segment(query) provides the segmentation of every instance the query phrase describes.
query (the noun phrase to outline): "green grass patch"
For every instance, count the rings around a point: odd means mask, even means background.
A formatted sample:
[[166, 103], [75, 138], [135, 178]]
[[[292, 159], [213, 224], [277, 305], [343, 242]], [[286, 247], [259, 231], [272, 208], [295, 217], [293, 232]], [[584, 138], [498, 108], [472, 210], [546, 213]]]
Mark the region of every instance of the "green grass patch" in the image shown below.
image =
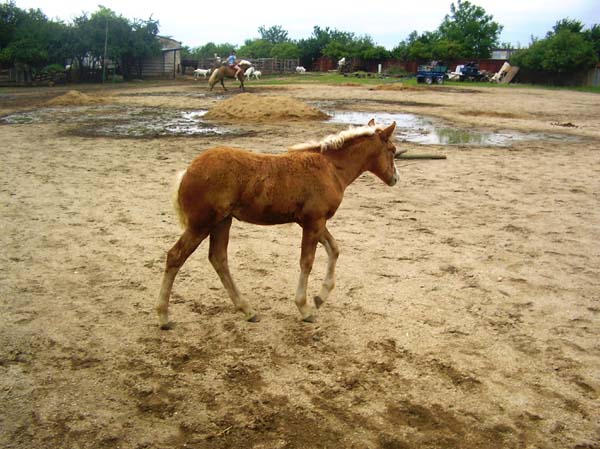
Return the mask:
[[[354, 76], [351, 73], [346, 76], [337, 73], [313, 72], [309, 72], [304, 74], [274, 75], [267, 75], [256, 81], [252, 80], [249, 85], [274, 85], [307, 84], [352, 85], [375, 85], [401, 83], [407, 86], [417, 86], [417, 85], [434, 89], [439, 85], [426, 86], [425, 84], [418, 84], [415, 77], [407, 77], [403, 78], [395, 77], [380, 77], [375, 74], [369, 77], [363, 72], [357, 72], [362, 76]], [[452, 87], [497, 88], [511, 89], [518, 88], [562, 90], [568, 90], [595, 93], [600, 93], [600, 87], [552, 86], [525, 84], [500, 84], [487, 82], [455, 81], [445, 81], [444, 86]]]
[[402, 79], [390, 77], [379, 77], [375, 74], [369, 77], [360, 72], [360, 76], [354, 76], [350, 74], [346, 76], [336, 73], [309, 72], [304, 74], [276, 75], [269, 75], [263, 76], [259, 81], [250, 81], [250, 84], [265, 85], [306, 84], [320, 84], [343, 85], [347, 84], [368, 85], [375, 85], [391, 83], [397, 83], [403, 81]]

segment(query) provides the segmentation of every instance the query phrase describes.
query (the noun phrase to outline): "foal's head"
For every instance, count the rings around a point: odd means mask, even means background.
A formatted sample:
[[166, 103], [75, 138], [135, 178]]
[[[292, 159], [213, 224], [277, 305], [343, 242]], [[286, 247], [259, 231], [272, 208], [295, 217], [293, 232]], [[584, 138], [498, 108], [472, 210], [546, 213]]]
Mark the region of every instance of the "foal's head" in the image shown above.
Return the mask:
[[[397, 150], [392, 140], [393, 133], [397, 122], [393, 122], [389, 127], [385, 128], [378, 127], [373, 135], [374, 143], [377, 147], [368, 167], [367, 170], [378, 176], [381, 180], [390, 186], [395, 185], [399, 179], [399, 175], [395, 163], [395, 157]], [[374, 119], [370, 119], [368, 125], [372, 127], [376, 127]]]

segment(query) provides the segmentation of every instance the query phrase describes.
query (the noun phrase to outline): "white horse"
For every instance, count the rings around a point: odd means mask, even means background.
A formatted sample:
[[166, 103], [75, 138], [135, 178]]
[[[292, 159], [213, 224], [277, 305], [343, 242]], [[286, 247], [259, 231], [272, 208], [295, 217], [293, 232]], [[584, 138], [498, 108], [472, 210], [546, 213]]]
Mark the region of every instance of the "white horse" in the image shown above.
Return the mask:
[[261, 71], [255, 70], [252, 73], [252, 74], [257, 81], [261, 76], [262, 75]]
[[295, 70], [297, 71], [295, 72], [301, 74], [306, 72], [306, 69], [302, 66], [297, 66]]
[[211, 72], [211, 69], [202, 69], [198, 68], [193, 71], [195, 81], [196, 80], [198, 80], [200, 75], [201, 75], [206, 79], [208, 74], [209, 76]]

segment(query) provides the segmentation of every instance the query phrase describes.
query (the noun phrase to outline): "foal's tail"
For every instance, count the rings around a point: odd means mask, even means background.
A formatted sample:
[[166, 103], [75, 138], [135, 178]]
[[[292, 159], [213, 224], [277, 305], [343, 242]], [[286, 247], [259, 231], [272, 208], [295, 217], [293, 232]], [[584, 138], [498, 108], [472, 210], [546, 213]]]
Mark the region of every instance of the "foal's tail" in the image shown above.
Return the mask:
[[179, 191], [182, 180], [187, 170], [183, 170], [177, 174], [174, 184], [173, 199], [173, 205], [177, 214], [181, 227], [185, 230], [188, 226], [188, 219], [183, 210], [179, 198]]

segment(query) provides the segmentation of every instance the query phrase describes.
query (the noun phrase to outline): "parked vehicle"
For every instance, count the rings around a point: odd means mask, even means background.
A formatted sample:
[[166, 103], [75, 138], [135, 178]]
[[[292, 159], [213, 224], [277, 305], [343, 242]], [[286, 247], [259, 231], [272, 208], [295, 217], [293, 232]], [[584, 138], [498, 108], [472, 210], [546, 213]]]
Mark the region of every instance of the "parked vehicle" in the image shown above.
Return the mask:
[[434, 60], [430, 65], [419, 66], [417, 72], [417, 83], [424, 83], [430, 85], [433, 83], [443, 84], [445, 79], [447, 70], [447, 66], [441, 64]]
[[479, 66], [473, 62], [469, 62], [463, 65], [459, 70], [458, 66], [456, 72], [460, 72], [458, 77], [459, 81], [480, 81], [484, 77], [483, 73], [479, 71]]

